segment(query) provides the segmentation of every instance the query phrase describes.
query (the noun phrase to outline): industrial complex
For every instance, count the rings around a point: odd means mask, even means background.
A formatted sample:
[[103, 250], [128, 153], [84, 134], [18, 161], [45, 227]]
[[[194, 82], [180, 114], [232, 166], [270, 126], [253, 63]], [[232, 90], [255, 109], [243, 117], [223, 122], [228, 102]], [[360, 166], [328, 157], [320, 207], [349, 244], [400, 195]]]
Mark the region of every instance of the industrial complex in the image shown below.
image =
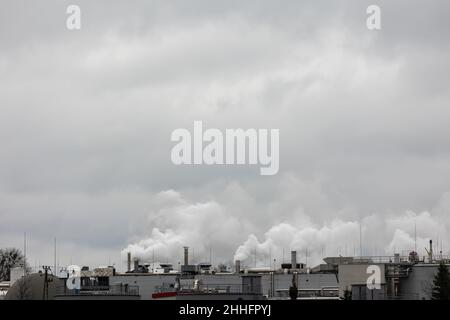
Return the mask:
[[[10, 281], [0, 283], [0, 299], [97, 300], [228, 300], [281, 300], [286, 299], [311, 300], [427, 300], [431, 298], [433, 279], [440, 263], [448, 264], [449, 260], [441, 254], [434, 254], [431, 239], [427, 257], [419, 257], [415, 251], [410, 252], [408, 256], [397, 254], [390, 256], [346, 257], [325, 257], [322, 264], [311, 267], [297, 260], [297, 252], [292, 250], [290, 263], [282, 263], [279, 267], [259, 268], [241, 267], [241, 261], [235, 261], [234, 265], [227, 268], [214, 268], [210, 263], [190, 264], [188, 247], [184, 248], [183, 262], [176, 271], [170, 263], [147, 263], [131, 256], [131, 252], [127, 256], [127, 271], [119, 274], [113, 266], [95, 268], [83, 267], [75, 278], [67, 272], [63, 275], [53, 276], [49, 267], [34, 273], [24, 272], [23, 267], [12, 268]], [[378, 281], [372, 281], [374, 269], [378, 270]]]

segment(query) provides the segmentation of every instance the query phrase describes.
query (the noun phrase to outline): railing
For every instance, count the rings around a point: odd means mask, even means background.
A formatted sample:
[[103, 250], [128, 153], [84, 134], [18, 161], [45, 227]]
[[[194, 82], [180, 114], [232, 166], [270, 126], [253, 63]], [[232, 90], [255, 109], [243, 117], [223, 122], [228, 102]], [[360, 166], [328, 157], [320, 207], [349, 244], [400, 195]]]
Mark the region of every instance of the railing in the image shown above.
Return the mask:
[[[191, 285], [181, 285], [178, 291], [180, 293], [187, 293], [210, 294], [260, 294], [262, 290], [260, 287], [256, 286], [256, 287], [249, 285], [247, 286], [239, 284], [225, 284], [200, 284], [196, 287]], [[170, 285], [164, 284], [164, 285], [155, 287], [156, 292], [168, 292], [177, 291], [174, 285]]]
[[200, 291], [206, 293], [227, 293], [240, 294], [244, 293], [251, 294], [256, 294], [261, 293], [261, 288], [259, 288], [259, 292], [258, 293], [258, 289], [251, 286], [240, 285], [232, 284], [202, 284], [198, 287]]
[[105, 286], [97, 285], [89, 285], [87, 286], [81, 286], [81, 291], [106, 291], [110, 289], [109, 285], [103, 285]]
[[[338, 297], [339, 295], [339, 289], [340, 288], [332, 286], [334, 287], [326, 287], [314, 289], [298, 289], [298, 297], [320, 297], [325, 298]], [[276, 289], [275, 293], [275, 297], [289, 297], [289, 289]]]
[[74, 289], [70, 290], [65, 286], [56, 286], [56, 295], [59, 296], [112, 296], [134, 296], [139, 295], [139, 286], [133, 286], [125, 284], [124, 285], [102, 286], [82, 286], [80, 290]]
[[387, 300], [418, 300], [420, 299], [420, 295], [417, 293], [405, 293], [397, 295], [389, 294], [388, 294], [385, 296]]
[[406, 264], [410, 263], [409, 256], [400, 256], [396, 257], [394, 256], [363, 256], [361, 257], [353, 257], [352, 263], [378, 263], [382, 264], [395, 263], [406, 263]]
[[[348, 263], [378, 263], [382, 264], [397, 263], [403, 264], [422, 263], [429, 263], [429, 259], [428, 255], [424, 256], [417, 256], [418, 261], [411, 261], [409, 255], [403, 256], [358, 256], [352, 257], [352, 260]], [[435, 263], [441, 261], [450, 261], [450, 255], [443, 255], [435, 253], [433, 256], [433, 262]], [[345, 258], [342, 258], [343, 263], [345, 260]], [[335, 258], [338, 260], [340, 258]]]
[[407, 266], [399, 267], [401, 266], [389, 266], [386, 271], [386, 276], [392, 278], [403, 278], [408, 277], [410, 272], [411, 272], [411, 267]]

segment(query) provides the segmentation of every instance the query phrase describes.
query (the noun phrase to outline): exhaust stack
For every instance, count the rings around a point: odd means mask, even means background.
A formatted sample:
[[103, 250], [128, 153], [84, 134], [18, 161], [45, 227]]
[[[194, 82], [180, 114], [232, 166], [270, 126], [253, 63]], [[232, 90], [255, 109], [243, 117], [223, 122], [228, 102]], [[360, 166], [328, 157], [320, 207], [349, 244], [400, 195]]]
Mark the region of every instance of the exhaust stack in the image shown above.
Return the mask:
[[130, 272], [131, 270], [131, 252], [128, 252], [127, 255], [127, 271]]
[[297, 251], [291, 251], [291, 269], [297, 269]]
[[189, 263], [189, 247], [184, 247], [184, 264], [186, 267]]
[[241, 262], [240, 260], [236, 260], [235, 263], [235, 273], [239, 274], [241, 269]]
[[433, 259], [433, 250], [432, 241], [430, 238], [429, 245], [429, 262], [432, 263]]

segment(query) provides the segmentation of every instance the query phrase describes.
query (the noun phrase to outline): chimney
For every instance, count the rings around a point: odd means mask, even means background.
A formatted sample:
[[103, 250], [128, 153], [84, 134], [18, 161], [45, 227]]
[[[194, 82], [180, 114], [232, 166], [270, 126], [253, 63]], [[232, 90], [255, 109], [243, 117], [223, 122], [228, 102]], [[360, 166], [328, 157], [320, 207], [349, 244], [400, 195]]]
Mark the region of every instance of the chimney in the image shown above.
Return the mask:
[[128, 252], [127, 255], [127, 271], [130, 272], [131, 270], [131, 252]]
[[235, 263], [235, 273], [239, 274], [241, 269], [241, 265], [240, 267], [241, 262], [240, 260], [236, 260]]
[[138, 272], [139, 266], [139, 259], [135, 258], [134, 261], [134, 272]]
[[184, 264], [186, 267], [189, 263], [188, 264], [189, 256], [189, 247], [184, 247]]
[[295, 251], [291, 251], [291, 269], [297, 269], [297, 258], [296, 256], [297, 252]]
[[429, 245], [429, 262], [432, 263], [433, 259], [433, 252], [432, 241], [430, 238]]

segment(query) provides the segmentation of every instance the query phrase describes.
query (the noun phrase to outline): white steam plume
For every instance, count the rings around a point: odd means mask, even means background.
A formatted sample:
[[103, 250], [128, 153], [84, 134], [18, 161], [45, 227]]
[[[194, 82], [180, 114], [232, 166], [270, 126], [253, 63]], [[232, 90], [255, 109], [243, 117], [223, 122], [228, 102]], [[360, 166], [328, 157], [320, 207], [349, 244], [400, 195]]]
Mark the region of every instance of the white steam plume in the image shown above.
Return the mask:
[[[199, 202], [191, 201], [172, 190], [162, 192], [153, 197], [151, 203], [153, 210], [149, 213], [147, 223], [138, 222], [145, 231], [121, 252], [124, 260], [127, 252], [144, 261], [168, 261], [176, 264], [182, 260], [184, 246], [190, 246], [190, 261], [196, 263], [209, 260], [212, 252], [212, 262], [216, 265], [222, 262], [231, 263], [235, 260], [241, 260], [243, 265], [252, 266], [268, 266], [273, 264], [275, 259], [278, 266], [284, 261], [290, 262], [290, 250], [298, 250], [298, 261], [307, 262], [310, 267], [321, 263], [324, 256], [351, 256], [360, 254], [360, 223], [362, 234], [362, 255], [393, 255], [394, 253], [407, 254], [416, 248], [420, 256], [426, 255], [424, 248], [428, 246], [429, 239], [433, 239], [435, 246], [434, 250], [438, 255], [442, 246], [444, 255], [448, 254], [450, 242], [447, 236], [450, 224], [447, 214], [450, 203], [450, 193], [444, 194], [436, 207], [419, 213], [409, 210], [401, 212], [376, 212], [361, 218], [350, 217], [352, 210], [340, 209], [336, 210], [333, 220], [317, 214], [324, 210], [331, 210], [326, 196], [317, 192], [318, 208], [311, 202], [304, 208], [302, 194], [299, 199], [285, 191], [293, 189], [290, 177], [279, 184], [288, 186], [273, 196], [281, 200], [262, 205], [251, 196], [247, 189], [237, 184], [228, 185], [222, 193], [215, 193], [215, 199]], [[298, 186], [298, 181], [293, 181], [294, 186]], [[415, 238], [415, 225], [418, 232]]]

